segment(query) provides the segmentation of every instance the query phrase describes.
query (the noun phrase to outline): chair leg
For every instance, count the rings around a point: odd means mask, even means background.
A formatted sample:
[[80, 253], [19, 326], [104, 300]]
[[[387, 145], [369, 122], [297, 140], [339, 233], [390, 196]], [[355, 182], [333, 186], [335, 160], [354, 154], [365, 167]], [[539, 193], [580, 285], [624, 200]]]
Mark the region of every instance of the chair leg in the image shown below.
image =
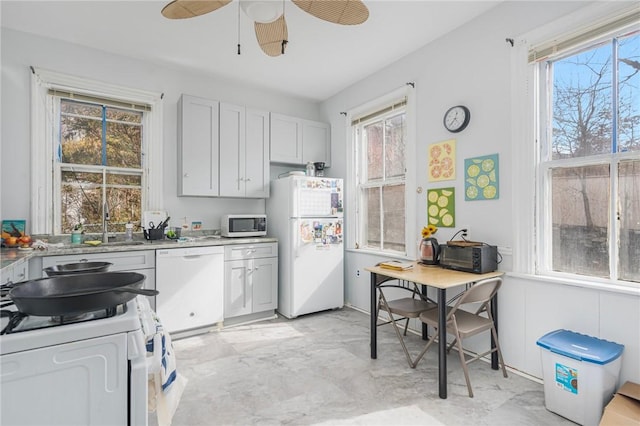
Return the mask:
[[492, 327], [491, 330], [496, 347], [495, 349], [496, 349], [498, 356], [499, 362], [502, 368], [503, 374], [503, 375], [506, 379], [508, 377], [504, 361], [502, 355], [501, 349], [499, 344], [498, 337], [496, 331], [494, 327]]
[[468, 390], [469, 397], [474, 397], [473, 392], [471, 387], [469, 375], [468, 368], [461, 342], [462, 341], [460, 337], [457, 329], [455, 330], [456, 336], [456, 342], [458, 349], [460, 359], [465, 377], [466, 382]]
[[388, 313], [389, 317], [395, 332], [400, 342], [410, 367], [415, 369], [415, 365], [404, 342], [402, 335], [393, 314], [389, 311], [388, 306], [386, 299], [381, 292], [381, 297], [383, 305], [383, 309]]
[[432, 337], [431, 337], [426, 345], [423, 349], [418, 355], [412, 365], [411, 368], [415, 368], [420, 360], [421, 360], [427, 351], [434, 342], [438, 333], [436, 328], [435, 331]]
[[407, 332], [410, 318], [406, 318], [406, 321], [404, 329], [404, 333], [403, 333], [405, 337], [407, 334]]

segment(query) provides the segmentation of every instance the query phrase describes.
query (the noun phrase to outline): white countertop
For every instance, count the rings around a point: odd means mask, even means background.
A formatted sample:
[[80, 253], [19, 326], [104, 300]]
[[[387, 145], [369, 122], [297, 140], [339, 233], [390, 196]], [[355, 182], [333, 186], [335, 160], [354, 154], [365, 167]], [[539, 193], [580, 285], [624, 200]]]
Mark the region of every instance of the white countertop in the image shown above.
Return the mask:
[[278, 242], [277, 238], [270, 237], [231, 238], [212, 236], [206, 236], [202, 237], [195, 237], [187, 241], [167, 240], [145, 240], [140, 243], [118, 245], [118, 243], [110, 243], [93, 246], [82, 244], [73, 245], [67, 244], [60, 248], [52, 247], [45, 250], [20, 250], [16, 248], [2, 248], [0, 252], [1, 268], [4, 268], [22, 260], [27, 260], [33, 257], [38, 257], [77, 254], [151, 250], [191, 247], [248, 244], [269, 243]]

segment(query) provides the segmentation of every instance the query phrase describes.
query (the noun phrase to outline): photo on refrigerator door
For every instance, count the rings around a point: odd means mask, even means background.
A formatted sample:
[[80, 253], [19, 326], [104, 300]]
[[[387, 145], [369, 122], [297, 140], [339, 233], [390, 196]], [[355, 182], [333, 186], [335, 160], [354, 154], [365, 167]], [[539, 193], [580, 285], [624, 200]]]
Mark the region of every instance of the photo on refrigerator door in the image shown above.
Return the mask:
[[304, 244], [313, 243], [320, 247], [332, 244], [342, 244], [342, 220], [309, 220], [300, 222], [300, 230], [299, 234], [302, 241]]

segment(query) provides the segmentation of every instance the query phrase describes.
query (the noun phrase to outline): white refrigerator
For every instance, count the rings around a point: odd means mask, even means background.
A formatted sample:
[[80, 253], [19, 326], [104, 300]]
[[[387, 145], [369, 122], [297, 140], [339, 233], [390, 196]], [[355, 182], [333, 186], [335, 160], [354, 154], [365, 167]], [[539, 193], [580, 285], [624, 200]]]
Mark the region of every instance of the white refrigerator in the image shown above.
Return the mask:
[[305, 314], [342, 307], [344, 303], [343, 250], [343, 179], [299, 176], [287, 176], [271, 182], [271, 190], [270, 197], [267, 201], [267, 226], [268, 234], [278, 238], [279, 264], [278, 312], [289, 319]]

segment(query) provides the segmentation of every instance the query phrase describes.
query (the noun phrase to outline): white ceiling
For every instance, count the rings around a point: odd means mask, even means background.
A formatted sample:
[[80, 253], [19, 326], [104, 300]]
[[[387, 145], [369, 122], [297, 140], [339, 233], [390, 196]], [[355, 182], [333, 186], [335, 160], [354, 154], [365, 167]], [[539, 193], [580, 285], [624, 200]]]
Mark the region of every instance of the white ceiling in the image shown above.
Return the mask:
[[253, 25], [244, 13], [240, 13], [240, 33], [241, 55], [237, 55], [238, 33], [238, 0], [218, 10], [199, 17], [182, 20], [168, 20], [159, 13], [168, 0], [54, 1], [2, 0], [0, 12], [3, 27], [63, 40], [127, 56], [163, 63], [172, 63], [224, 78], [237, 79], [248, 84], [319, 101], [325, 100], [345, 88], [492, 8], [501, 1], [364, 0], [370, 11], [370, 18], [359, 26], [342, 26], [326, 22], [305, 13], [288, 0], [285, 4], [285, 15], [288, 26], [289, 41], [285, 55], [273, 58], [262, 53], [255, 39]]

